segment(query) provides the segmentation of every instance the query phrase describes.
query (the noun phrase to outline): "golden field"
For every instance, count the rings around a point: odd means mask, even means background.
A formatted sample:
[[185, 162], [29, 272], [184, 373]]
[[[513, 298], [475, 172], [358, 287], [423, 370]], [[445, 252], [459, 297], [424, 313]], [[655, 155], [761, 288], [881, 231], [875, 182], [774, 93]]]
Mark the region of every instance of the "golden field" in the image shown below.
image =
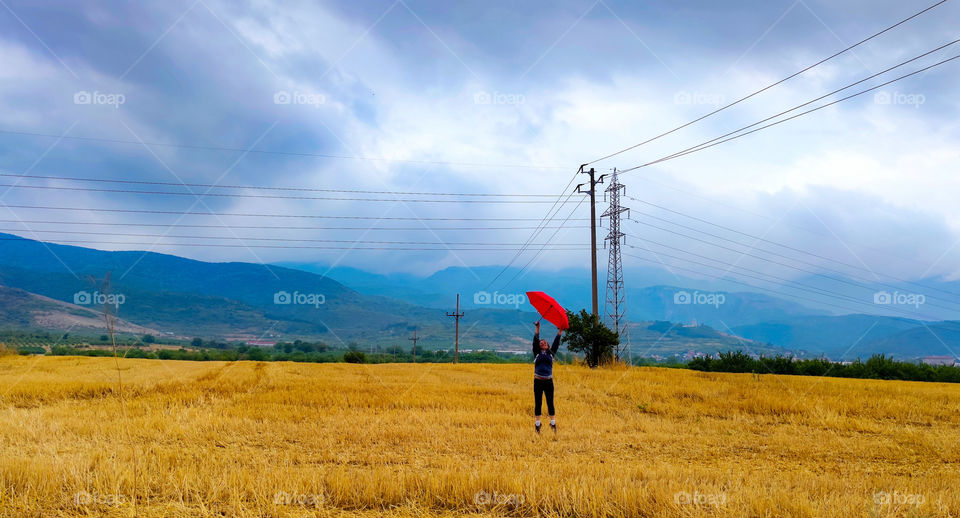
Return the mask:
[[592, 370], [568, 365], [556, 367], [559, 435], [534, 436], [532, 418], [532, 365], [377, 365], [119, 360], [119, 369], [113, 358], [45, 357], [0, 357], [0, 516], [304, 516], [341, 514], [411, 516], [489, 514], [535, 516], [960, 516], [960, 385], [710, 373], [650, 368]]

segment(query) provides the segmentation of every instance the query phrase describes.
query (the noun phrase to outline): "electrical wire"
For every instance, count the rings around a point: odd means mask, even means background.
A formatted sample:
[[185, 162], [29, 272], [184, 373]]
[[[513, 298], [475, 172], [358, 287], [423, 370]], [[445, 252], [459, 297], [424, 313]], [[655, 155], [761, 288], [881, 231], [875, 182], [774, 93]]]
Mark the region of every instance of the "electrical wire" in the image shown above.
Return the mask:
[[[706, 264], [662, 252], [645, 249], [630, 245], [623, 245], [629, 248], [646, 251], [658, 257], [667, 257], [686, 262], [720, 270], [724, 270], [725, 274], [732, 274], [774, 284], [783, 287], [789, 287], [793, 289], [841, 300], [875, 309], [876, 305], [872, 303], [847, 295], [780, 277], [737, 265], [725, 263], [717, 259], [656, 243], [651, 243], [658, 246], [679, 251], [692, 256], [719, 263], [723, 266]], [[888, 309], [894, 312], [915, 318], [922, 316], [893, 306]], [[749, 272], [756, 275], [729, 271], [734, 268]], [[764, 279], [755, 275], [766, 276], [775, 280]], [[927, 319], [935, 320], [937, 319], [926, 315]], [[663, 264], [668, 270], [673, 267]]]
[[11, 189], [28, 189], [91, 192], [122, 194], [133, 194], [163, 196], [177, 196], [237, 198], [272, 199], [335, 201], [369, 202], [420, 203], [458, 203], [481, 204], [539, 204], [552, 203], [548, 200], [491, 200], [439, 199], [405, 198], [377, 198], [333, 197], [275, 195], [228, 193], [208, 193], [155, 191], [124, 189], [114, 189], [83, 187], [49, 186], [29, 185], [15, 183], [13, 184], [0, 184], [0, 187], [5, 187]]
[[[575, 211], [579, 208], [580, 204], [578, 203], [570, 213], [557, 228], [551, 236], [547, 239], [545, 243], [523, 267], [503, 286], [504, 289], [522, 276], [522, 275], [533, 262], [541, 255], [545, 248], [546, 244], [550, 242], [565, 225]], [[575, 192], [571, 192], [567, 198], [568, 200]], [[581, 204], [586, 198], [584, 197], [579, 200]]]
[[[874, 86], [811, 109], [737, 135], [721, 140], [713, 139], [691, 147], [679, 152], [634, 167], [618, 170], [619, 174], [627, 174], [638, 169], [657, 164], [716, 146], [789, 121], [851, 99], [911, 76], [918, 74], [960, 58], [960, 54], [941, 61]], [[727, 134], [737, 133], [757, 124], [753, 124], [741, 128]]]
[[[303, 226], [249, 225], [231, 225], [221, 224], [213, 225], [170, 223], [136, 223], [83, 221], [0, 219], [0, 223], [67, 225], [102, 226], [147, 227], [182, 228], [256, 229], [292, 230], [373, 231], [479, 231], [502, 230], [529, 230], [539, 228], [530, 226], [457, 227], [341, 227]], [[580, 225], [566, 228], [591, 228], [588, 226]], [[26, 231], [30, 228], [21, 230]]]
[[[506, 251], [515, 250], [515, 247], [495, 248], [463, 248], [443, 247], [439, 248], [409, 247], [371, 247], [341, 246], [307, 246], [279, 245], [260, 245], [205, 243], [168, 243], [146, 242], [102, 241], [78, 240], [58, 240], [56, 244], [69, 243], [74, 244], [101, 245], [105, 244], [114, 245], [138, 246], [189, 247], [246, 248], [291, 249], [353, 250], [382, 250], [415, 251]], [[0, 241], [25, 241], [40, 242], [31, 239], [16, 237], [10, 238], [0, 237]], [[582, 251], [587, 248], [579, 247], [565, 247], [552, 248], [557, 251], [572, 250]]]
[[565, 167], [553, 165], [545, 166], [526, 164], [501, 164], [407, 159], [328, 154], [305, 152], [294, 152], [217, 146], [151, 142], [124, 139], [82, 136], [76, 136], [5, 129], [0, 129], [0, 134], [37, 137], [53, 138], [57, 139], [134, 145], [212, 151], [221, 151], [315, 158], [325, 158], [408, 163], [417, 164], [501, 168], [519, 168], [539, 170], [553, 169], [554, 170], [565, 169]]
[[[718, 248], [756, 259], [827, 279], [871, 291], [876, 291], [876, 288], [842, 277], [835, 277], [813, 270], [802, 268], [747, 252], [686, 235], [674, 232], [658, 227], [653, 227], [661, 230], [665, 230], [673, 235], [693, 240]], [[772, 252], [754, 248], [754, 250], [790, 260], [843, 275], [849, 275], [839, 271]], [[661, 246], [678, 250], [682, 250], [649, 240], [636, 235], [624, 232], [626, 235]], [[928, 302], [928, 305], [951, 311], [957, 311], [957, 309]], [[878, 282], [877, 285], [900, 289], [895, 286]], [[852, 279], [865, 280], [860, 277], [848, 276]], [[955, 301], [950, 303], [957, 304]]]
[[[25, 205], [0, 203], [2, 207], [8, 208], [86, 212], [124, 213], [141, 214], [159, 214], [183, 216], [212, 216], [243, 217], [289, 218], [310, 219], [328, 219], [390, 221], [538, 221], [538, 218], [485, 218], [473, 217], [469, 218], [433, 217], [342, 216], [293, 214], [268, 214], [217, 212], [174, 211], [139, 209], [121, 209], [86, 207], [69, 207]], [[589, 218], [574, 218], [575, 221], [589, 221]]]
[[[0, 232], [54, 233], [59, 234], [108, 236], [117, 237], [141, 237], [162, 238], [197, 239], [224, 240], [292, 242], [297, 243], [305, 242], [328, 243], [355, 243], [421, 245], [488, 246], [522, 246], [522, 243], [495, 243], [473, 242], [435, 242], [413, 241], [392, 241], [349, 239], [311, 239], [299, 238], [295, 239], [287, 238], [274, 238], [239, 236], [207, 236], [185, 235], [157, 234], [104, 232], [83, 231], [16, 229], [4, 229], [0, 228]], [[568, 246], [575, 246], [575, 243]]]
[[664, 137], [723, 111], [804, 73], [873, 39], [923, 14], [945, 3], [948, 0], [942, 0], [906, 18], [823, 59], [784, 78], [734, 101], [700, 117], [639, 143], [590, 161], [587, 165], [595, 163], [613, 157]]
[[[642, 203], [704, 223], [734, 233], [762, 242], [766, 243], [809, 256], [873, 274], [916, 286], [922, 288], [938, 291], [950, 295], [960, 297], [958, 293], [931, 286], [926, 285], [891, 275], [877, 272], [869, 268], [848, 263], [834, 259], [818, 254], [770, 240], [763, 237], [750, 234], [725, 226], [692, 216], [629, 196], [624, 197]], [[639, 211], [633, 210], [631, 215], [636, 214], [653, 219], [726, 241], [746, 246], [753, 246], [714, 234], [686, 225]], [[645, 224], [631, 218], [630, 220], [638, 223]]]
[[548, 209], [547, 213], [539, 222], [537, 227], [531, 234], [522, 248], [516, 252], [508, 262], [486, 286], [484, 289], [489, 289], [516, 261], [528, 248], [529, 244], [540, 235], [545, 226], [552, 222], [555, 216], [570, 197], [570, 195], [561, 203], [563, 196], [573, 183], [582, 170], [582, 166], [571, 178], [568, 183], [557, 197], [556, 202]]
[[0, 177], [5, 177], [82, 182], [111, 183], [160, 186], [191, 187], [214, 189], [264, 190], [273, 191], [319, 192], [332, 193], [371, 194], [434, 196], [497, 197], [511, 197], [554, 198], [553, 194], [517, 194], [426, 192], [345, 189], [328, 189], [304, 187], [241, 185], [231, 185], [154, 181], [119, 179], [105, 179], [101, 178], [22, 174], [9, 172], [0, 172]]

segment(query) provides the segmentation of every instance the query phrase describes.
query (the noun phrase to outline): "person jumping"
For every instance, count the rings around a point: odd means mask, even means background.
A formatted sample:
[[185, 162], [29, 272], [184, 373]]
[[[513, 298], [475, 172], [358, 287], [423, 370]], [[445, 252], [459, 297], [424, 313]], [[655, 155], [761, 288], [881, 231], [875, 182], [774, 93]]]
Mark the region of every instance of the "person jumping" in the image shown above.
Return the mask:
[[538, 320], [535, 324], [535, 333], [533, 339], [533, 352], [535, 359], [534, 389], [535, 399], [535, 427], [538, 435], [541, 430], [541, 419], [542, 399], [545, 394], [550, 420], [550, 425], [554, 432], [557, 432], [554, 403], [554, 385], [552, 376], [553, 362], [561, 341], [562, 331], [559, 329], [551, 348], [545, 340], [540, 340], [539, 333], [541, 324]]

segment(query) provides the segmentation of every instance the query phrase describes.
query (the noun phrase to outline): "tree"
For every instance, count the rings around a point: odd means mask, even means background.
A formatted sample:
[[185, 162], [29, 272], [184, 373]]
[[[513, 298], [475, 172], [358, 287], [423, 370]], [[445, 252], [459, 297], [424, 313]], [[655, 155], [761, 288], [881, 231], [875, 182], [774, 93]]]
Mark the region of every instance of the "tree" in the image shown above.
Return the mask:
[[344, 362], [349, 363], [366, 363], [366, 357], [365, 353], [357, 351], [349, 351], [344, 354], [343, 358]]
[[203, 343], [203, 339], [198, 337], [196, 337], [192, 339], [191, 344], [193, 347], [202, 347]]
[[156, 338], [153, 335], [149, 334], [145, 334], [142, 339], [143, 343], [151, 344], [156, 342]]
[[588, 365], [593, 368], [612, 360], [615, 347], [619, 344], [619, 336], [591, 314], [584, 309], [578, 315], [568, 310], [569, 328], [564, 332], [563, 341], [570, 351], [584, 354]]
[[268, 356], [266, 352], [259, 347], [251, 347], [246, 353], [246, 359], [254, 361], [262, 361], [267, 360]]

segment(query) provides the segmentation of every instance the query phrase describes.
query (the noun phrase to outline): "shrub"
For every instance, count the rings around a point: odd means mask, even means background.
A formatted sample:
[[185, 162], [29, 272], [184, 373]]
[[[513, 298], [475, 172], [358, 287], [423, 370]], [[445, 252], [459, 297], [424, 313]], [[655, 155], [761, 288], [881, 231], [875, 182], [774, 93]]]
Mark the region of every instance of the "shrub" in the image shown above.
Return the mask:
[[343, 360], [348, 363], [366, 363], [367, 359], [365, 353], [358, 351], [351, 351], [346, 352], [343, 357]]

